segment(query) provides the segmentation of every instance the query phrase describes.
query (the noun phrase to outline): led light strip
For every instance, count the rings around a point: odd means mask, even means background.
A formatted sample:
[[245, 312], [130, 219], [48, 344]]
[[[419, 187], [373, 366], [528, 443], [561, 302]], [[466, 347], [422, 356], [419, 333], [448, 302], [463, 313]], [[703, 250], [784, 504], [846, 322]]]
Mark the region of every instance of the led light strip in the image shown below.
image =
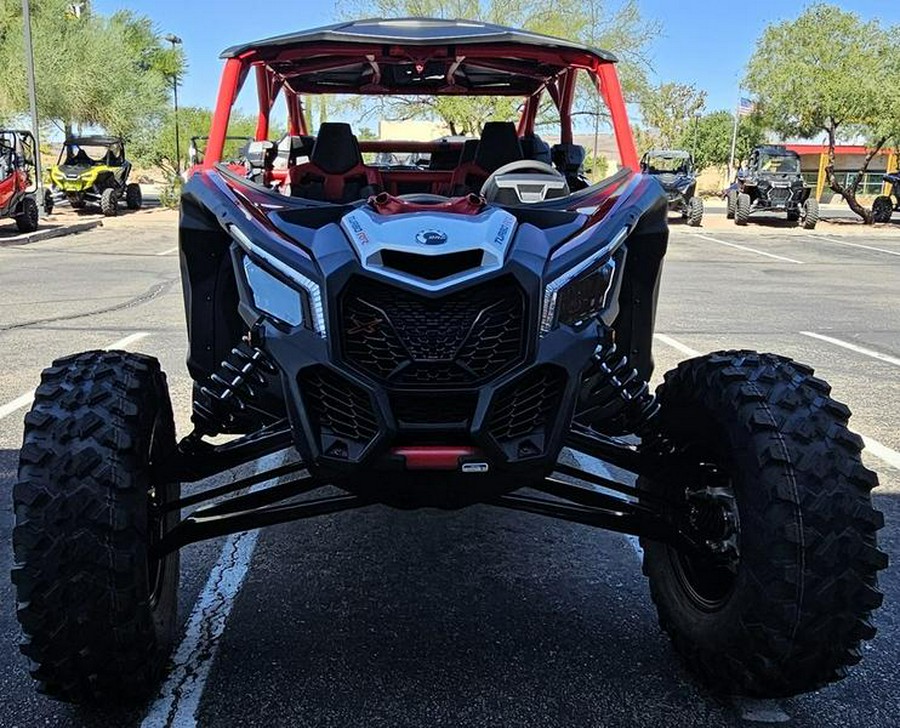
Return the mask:
[[[606, 256], [611, 255], [621, 244], [629, 233], [629, 229], [624, 226], [608, 244], [546, 285], [544, 292], [540, 329], [541, 336], [545, 335], [552, 329], [556, 313], [557, 297], [559, 290]], [[609, 283], [612, 284], [612, 276]], [[604, 298], [608, 293], [608, 288]]]
[[234, 224], [228, 224], [228, 232], [244, 250], [264, 260], [270, 265], [303, 288], [310, 298], [310, 304], [313, 320], [313, 327], [316, 333], [323, 338], [326, 338], [326, 326], [320, 286], [318, 284], [292, 268], [254, 243]]

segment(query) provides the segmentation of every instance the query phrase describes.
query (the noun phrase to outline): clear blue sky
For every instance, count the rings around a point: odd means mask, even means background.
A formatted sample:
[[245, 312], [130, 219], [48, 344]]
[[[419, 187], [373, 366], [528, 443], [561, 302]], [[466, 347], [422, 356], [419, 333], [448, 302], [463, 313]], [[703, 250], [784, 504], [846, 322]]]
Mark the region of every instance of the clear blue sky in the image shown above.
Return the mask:
[[[701, 2], [693, 0], [638, 0], [645, 16], [663, 22], [663, 34], [651, 47], [655, 79], [694, 83], [708, 92], [707, 110], [733, 109], [737, 100], [737, 87], [756, 39], [768, 23], [796, 16], [808, 3], [737, 3], [724, 0]], [[173, 32], [182, 38], [189, 63], [189, 74], [183, 81], [180, 100], [189, 105], [213, 106], [222, 61], [218, 58], [220, 51], [231, 45], [291, 31], [336, 22], [332, 0], [310, 0], [274, 2], [257, 0], [93, 0], [93, 6], [104, 14], [125, 7], [153, 18], [161, 32]], [[889, 24], [900, 24], [900, 4], [894, 0], [854, 0], [837, 3], [867, 19], [878, 18]]]

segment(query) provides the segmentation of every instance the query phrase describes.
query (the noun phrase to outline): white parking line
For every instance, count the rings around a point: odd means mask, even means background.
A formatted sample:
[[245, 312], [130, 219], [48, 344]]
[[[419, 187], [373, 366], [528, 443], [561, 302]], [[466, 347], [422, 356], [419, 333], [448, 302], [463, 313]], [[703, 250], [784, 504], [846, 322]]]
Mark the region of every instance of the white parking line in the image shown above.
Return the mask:
[[899, 452], [888, 447], [870, 437], [862, 436], [866, 450], [871, 454], [894, 468], [900, 471], [900, 452]]
[[[0, 406], [0, 420], [19, 410], [28, 406], [33, 402], [35, 390], [30, 390], [9, 402]], [[147, 332], [137, 332], [115, 342], [103, 348], [107, 350], [122, 349], [149, 335]]]
[[[876, 440], [860, 433], [866, 450], [872, 455], [894, 468], [900, 470], [900, 453], [888, 447]], [[693, 356], [699, 353], [670, 337], [662, 334], [653, 334], [657, 339], [683, 353]], [[803, 334], [825, 339], [844, 346], [847, 342], [841, 342], [809, 332], [799, 332]], [[846, 345], [850, 348], [857, 348], [852, 345]]]
[[704, 234], [694, 233], [693, 235], [702, 239], [722, 245], [752, 253], [779, 260], [795, 264], [803, 264], [803, 262], [798, 260], [770, 253], [753, 248], [717, 239]]
[[654, 338], [688, 356], [689, 357], [695, 357], [700, 355], [700, 352], [691, 348], [664, 334], [655, 333]]
[[799, 331], [801, 335], [821, 340], [872, 358], [892, 364], [896, 366], [900, 366], [900, 358], [895, 357], [870, 349], [863, 347], [828, 336], [814, 332], [806, 331]]
[[891, 250], [855, 243], [839, 240], [829, 236], [823, 235], [814, 236], [816, 240], [821, 240], [835, 244], [864, 249], [872, 251], [900, 257], [900, 251], [895, 250]]
[[[197, 714], [201, 697], [219, 646], [219, 640], [223, 633], [235, 599], [243, 585], [258, 541], [259, 529], [229, 536], [188, 619], [184, 637], [176, 649], [173, 659], [174, 666], [160, 691], [159, 695], [149, 708], [141, 724], [141, 728], [191, 728], [197, 725]], [[257, 461], [255, 472], [260, 473], [277, 467], [284, 462], [285, 453], [275, 453]], [[258, 484], [250, 488], [250, 493], [273, 485], [268, 482]]]
[[178, 246], [176, 246], [171, 248], [155, 254], [157, 256], [163, 256], [168, 255], [174, 252], [178, 251]]

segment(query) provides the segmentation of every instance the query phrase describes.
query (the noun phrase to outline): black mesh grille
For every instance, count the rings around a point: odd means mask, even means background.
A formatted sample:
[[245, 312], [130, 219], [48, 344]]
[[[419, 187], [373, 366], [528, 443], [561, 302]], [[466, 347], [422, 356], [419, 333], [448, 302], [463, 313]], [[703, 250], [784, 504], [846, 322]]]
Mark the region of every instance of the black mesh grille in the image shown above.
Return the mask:
[[430, 393], [426, 396], [410, 393], [396, 392], [391, 394], [390, 399], [395, 419], [406, 424], [443, 424], [464, 425], [470, 421], [474, 413], [477, 402], [477, 395], [473, 393], [435, 394]]
[[564, 386], [564, 373], [557, 368], [544, 366], [528, 372], [521, 378], [504, 387], [496, 396], [492, 405], [488, 421], [488, 431], [497, 442], [501, 444], [538, 433], [543, 434], [546, 427], [553, 419], [559, 406]]
[[326, 435], [344, 439], [359, 443], [366, 443], [372, 440], [378, 432], [377, 420], [372, 408], [371, 401], [366, 392], [341, 376], [324, 367], [317, 366], [302, 371], [300, 377], [300, 383], [308, 415], [321, 436]]
[[769, 190], [769, 199], [771, 203], [780, 204], [786, 202], [792, 198], [792, 191], [790, 188], [782, 187], [774, 187]]
[[525, 301], [521, 289], [510, 279], [502, 279], [436, 299], [429, 299], [389, 285], [357, 277], [343, 294], [341, 309], [342, 325], [341, 338], [344, 356], [357, 369], [393, 384], [416, 386], [426, 385], [470, 384], [498, 374], [519, 360], [524, 355]]

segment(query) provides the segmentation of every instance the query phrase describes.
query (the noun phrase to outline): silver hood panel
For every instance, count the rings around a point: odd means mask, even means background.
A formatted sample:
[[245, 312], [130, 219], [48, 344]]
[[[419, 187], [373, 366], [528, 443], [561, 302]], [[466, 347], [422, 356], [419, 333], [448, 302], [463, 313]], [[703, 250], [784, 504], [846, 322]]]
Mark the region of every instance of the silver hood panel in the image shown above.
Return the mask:
[[[514, 216], [500, 208], [489, 208], [475, 215], [467, 215], [437, 212], [421, 212], [384, 215], [364, 206], [342, 217], [341, 226], [351, 243], [363, 267], [382, 276], [405, 282], [430, 291], [438, 291], [463, 281], [475, 278], [502, 267], [515, 232], [517, 222]], [[439, 256], [470, 251], [482, 251], [481, 265], [437, 280], [430, 280], [408, 272], [395, 270], [384, 264], [383, 251], [396, 251], [423, 256]]]

